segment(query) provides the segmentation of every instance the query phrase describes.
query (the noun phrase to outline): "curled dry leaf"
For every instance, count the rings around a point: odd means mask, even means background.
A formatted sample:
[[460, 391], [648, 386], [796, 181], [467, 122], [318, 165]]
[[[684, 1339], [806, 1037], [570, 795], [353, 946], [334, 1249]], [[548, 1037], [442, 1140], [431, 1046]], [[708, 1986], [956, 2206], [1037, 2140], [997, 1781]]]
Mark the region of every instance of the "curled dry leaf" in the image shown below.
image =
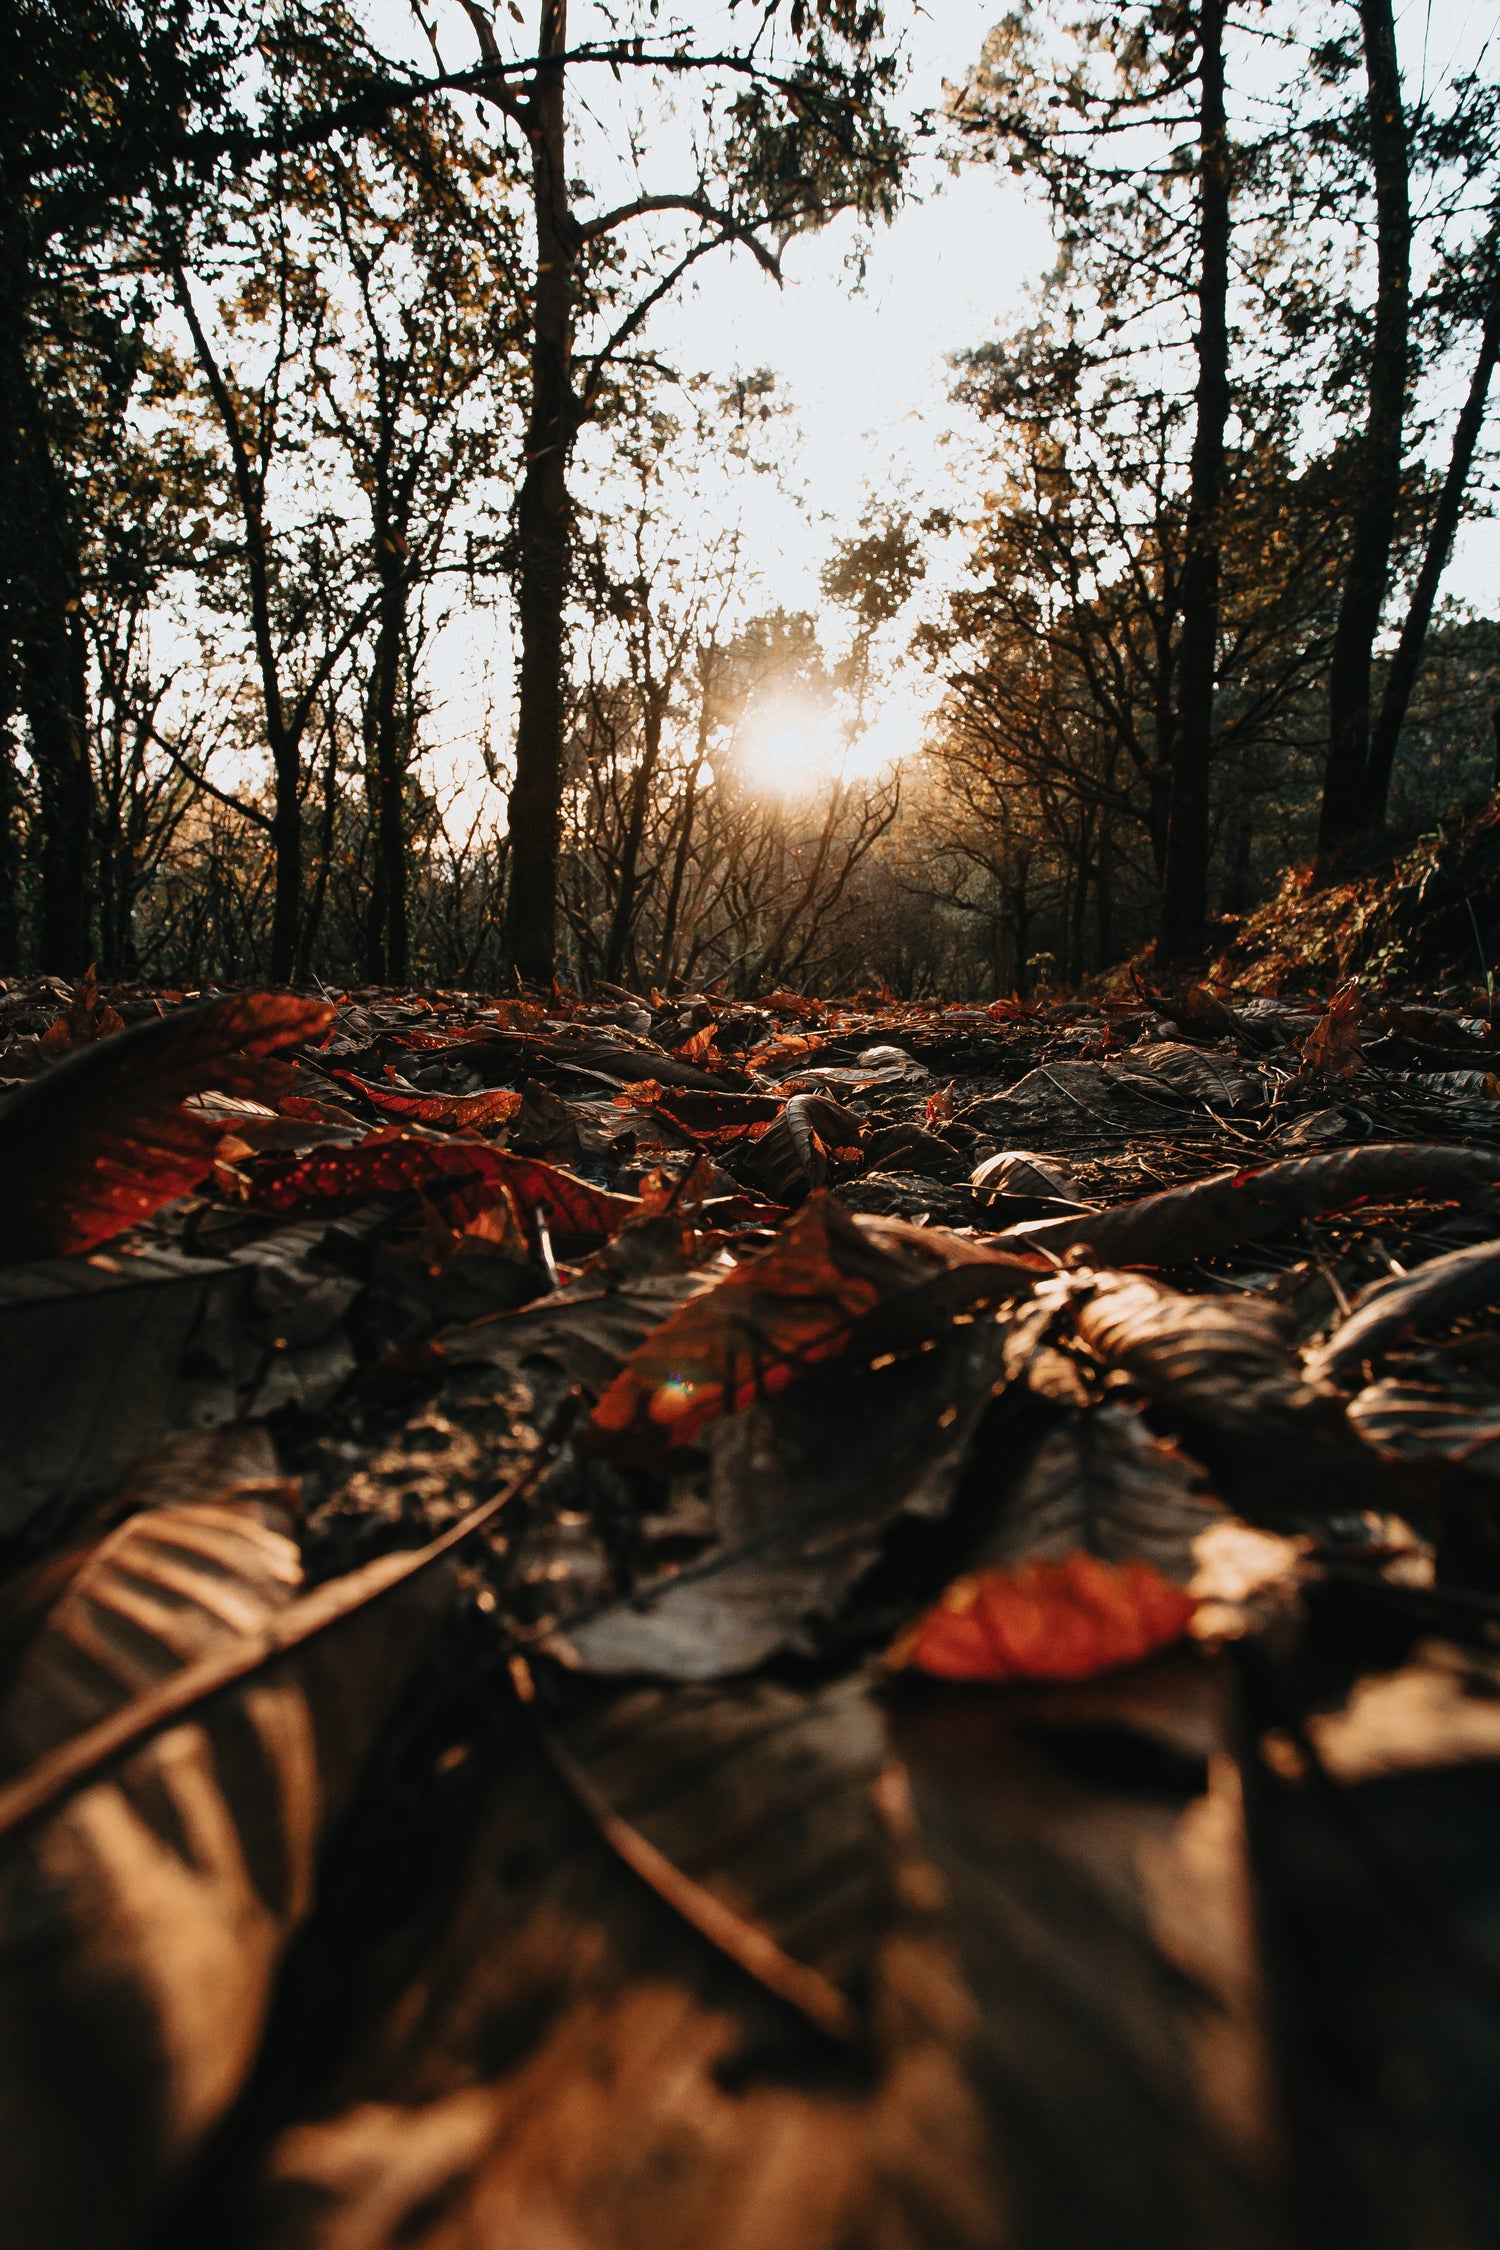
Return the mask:
[[1323, 1016], [1300, 1046], [1305, 1070], [1321, 1070], [1337, 1076], [1352, 1076], [1359, 1066], [1363, 1037], [1363, 1012], [1358, 981], [1353, 979], [1335, 994]]
[[1308, 1219], [1366, 1200], [1462, 1200], [1500, 1182], [1500, 1152], [1434, 1144], [1397, 1144], [1353, 1148], [1227, 1172], [1102, 1211], [1025, 1223], [1007, 1231], [1002, 1239], [1057, 1255], [1076, 1249], [1117, 1265], [1178, 1265], [1222, 1254], [1244, 1242], [1261, 1239]]
[[1428, 1261], [1414, 1272], [1377, 1283], [1363, 1293], [1356, 1308], [1320, 1351], [1309, 1356], [1309, 1371], [1337, 1379], [1356, 1373], [1363, 1363], [1377, 1359], [1410, 1332], [1437, 1329], [1464, 1314], [1500, 1301], [1500, 1242], [1488, 1242], [1462, 1248]]
[[1192, 1596], [1148, 1564], [1135, 1560], [1116, 1565], [1076, 1551], [1059, 1561], [1038, 1561], [1013, 1570], [991, 1569], [959, 1578], [897, 1641], [886, 1660], [893, 1669], [911, 1669], [944, 1679], [993, 1682], [1087, 1679], [1140, 1659], [1183, 1638], [1196, 1610]]
[[84, 1046], [11, 1096], [0, 1114], [0, 1259], [22, 1259], [87, 1250], [121, 1232], [196, 1185], [211, 1169], [217, 1134], [209, 1124], [183, 1110], [186, 1097], [210, 1090], [257, 1095], [266, 1084], [266, 1059], [279, 1048], [322, 1032], [334, 1014], [328, 1005], [277, 994], [248, 994], [204, 1002]]
[[594, 1409], [592, 1428], [605, 1441], [675, 1447], [690, 1443], [712, 1418], [784, 1389], [803, 1373], [840, 1355], [856, 1324], [948, 1273], [963, 1274], [958, 1293], [1004, 1295], [1030, 1282], [1029, 1274], [953, 1237], [889, 1222], [859, 1224], [823, 1192], [813, 1195], [770, 1248], [682, 1307], [634, 1352]]

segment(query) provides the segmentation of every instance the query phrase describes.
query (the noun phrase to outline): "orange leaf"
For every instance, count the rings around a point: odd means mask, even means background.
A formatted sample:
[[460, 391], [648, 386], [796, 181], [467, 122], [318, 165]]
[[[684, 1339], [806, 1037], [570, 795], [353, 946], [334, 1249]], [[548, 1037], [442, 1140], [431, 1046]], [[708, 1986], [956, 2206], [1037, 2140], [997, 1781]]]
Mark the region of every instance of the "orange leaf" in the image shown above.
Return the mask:
[[1358, 1068], [1363, 1036], [1363, 1017], [1358, 982], [1353, 979], [1334, 995], [1321, 1019], [1303, 1042], [1300, 1049], [1305, 1069], [1322, 1069], [1339, 1076], [1351, 1076]]
[[912, 1668], [940, 1678], [994, 1682], [1084, 1679], [1136, 1661], [1184, 1637], [1195, 1612], [1194, 1598], [1149, 1564], [1135, 1559], [1116, 1565], [1077, 1551], [1059, 1560], [1039, 1560], [1014, 1569], [989, 1569], [958, 1579], [895, 1643], [886, 1661], [894, 1668]]
[[314, 1036], [333, 1020], [331, 1007], [288, 995], [243, 994], [200, 1003], [82, 1046], [11, 1096], [0, 1115], [0, 1258], [20, 1259], [88, 1250], [143, 1219], [208, 1176], [222, 1128], [182, 1108], [186, 1098], [212, 1090], [264, 1098], [273, 1050]]
[[524, 1096], [515, 1089], [494, 1089], [469, 1094], [417, 1093], [372, 1084], [349, 1072], [335, 1071], [334, 1077], [355, 1090], [380, 1111], [411, 1122], [482, 1133], [508, 1122], [520, 1112]]
[[772, 1394], [844, 1351], [856, 1322], [961, 1265], [975, 1267], [973, 1294], [1005, 1294], [1012, 1285], [1005, 1262], [942, 1233], [877, 1222], [860, 1226], [824, 1193], [814, 1193], [767, 1251], [739, 1266], [720, 1283], [690, 1300], [658, 1327], [628, 1359], [593, 1411], [592, 1426], [602, 1438], [655, 1448], [687, 1445], [716, 1414], [742, 1409], [758, 1397]]

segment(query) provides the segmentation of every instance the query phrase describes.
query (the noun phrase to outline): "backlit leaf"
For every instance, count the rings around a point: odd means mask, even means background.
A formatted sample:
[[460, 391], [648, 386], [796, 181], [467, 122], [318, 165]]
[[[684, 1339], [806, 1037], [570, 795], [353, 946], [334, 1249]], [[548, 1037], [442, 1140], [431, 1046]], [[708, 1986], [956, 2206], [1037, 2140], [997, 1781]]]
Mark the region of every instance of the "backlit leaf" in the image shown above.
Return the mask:
[[1185, 1636], [1196, 1608], [1193, 1598], [1147, 1563], [1132, 1560], [1118, 1565], [1076, 1552], [1059, 1561], [1038, 1561], [1014, 1570], [989, 1570], [962, 1577], [896, 1642], [888, 1664], [947, 1679], [996, 1682], [1086, 1679], [1141, 1659]]
[[106, 1241], [196, 1185], [210, 1170], [218, 1135], [213, 1126], [183, 1110], [185, 1098], [208, 1090], [259, 1095], [266, 1083], [266, 1060], [276, 1049], [319, 1033], [334, 1013], [327, 1005], [278, 994], [245, 994], [206, 1002], [141, 1024], [81, 1048], [12, 1095], [0, 1113], [0, 1258], [18, 1259], [77, 1252]]
[[963, 1272], [958, 1294], [1008, 1296], [1029, 1275], [950, 1235], [881, 1221], [858, 1223], [825, 1194], [814, 1194], [769, 1250], [737, 1268], [715, 1288], [695, 1298], [667, 1321], [635, 1352], [593, 1410], [593, 1429], [603, 1437], [676, 1447], [690, 1442], [711, 1418], [780, 1391], [803, 1373], [840, 1355], [858, 1322], [949, 1273]]
[[553, 1234], [565, 1239], [588, 1242], [607, 1240], [639, 1207], [635, 1199], [603, 1191], [544, 1161], [517, 1156], [476, 1141], [430, 1139], [385, 1130], [355, 1146], [325, 1146], [302, 1158], [261, 1167], [254, 1177], [249, 1199], [256, 1208], [280, 1212], [343, 1207], [373, 1196], [431, 1193], [447, 1182], [474, 1181], [505, 1187], [527, 1215], [546, 1205]]

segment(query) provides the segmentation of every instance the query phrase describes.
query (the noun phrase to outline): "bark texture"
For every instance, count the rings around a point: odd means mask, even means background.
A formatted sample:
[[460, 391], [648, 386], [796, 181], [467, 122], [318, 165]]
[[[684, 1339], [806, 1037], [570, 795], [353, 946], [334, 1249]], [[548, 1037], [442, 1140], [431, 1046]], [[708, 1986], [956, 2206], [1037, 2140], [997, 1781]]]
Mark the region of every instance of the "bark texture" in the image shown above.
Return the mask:
[[1410, 263], [1409, 150], [1391, 0], [1361, 0], [1360, 12], [1367, 78], [1366, 120], [1375, 191], [1377, 231], [1377, 295], [1369, 366], [1367, 420], [1358, 455], [1358, 496], [1329, 670], [1328, 748], [1319, 827], [1319, 855], [1336, 855], [1363, 826], [1370, 752], [1371, 662], [1385, 599], [1401, 484], [1405, 409], [1409, 375]]

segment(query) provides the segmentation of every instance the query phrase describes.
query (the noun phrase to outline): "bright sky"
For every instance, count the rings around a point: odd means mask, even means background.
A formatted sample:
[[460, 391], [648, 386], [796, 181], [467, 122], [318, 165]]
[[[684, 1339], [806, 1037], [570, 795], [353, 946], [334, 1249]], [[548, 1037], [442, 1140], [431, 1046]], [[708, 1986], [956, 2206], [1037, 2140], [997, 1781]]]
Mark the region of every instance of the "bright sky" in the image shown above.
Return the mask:
[[[1043, 215], [1007, 170], [969, 166], [955, 176], [931, 155], [918, 158], [911, 199], [892, 225], [868, 238], [862, 283], [848, 271], [855, 229], [845, 224], [792, 244], [780, 289], [744, 253], [718, 254], [698, 268], [695, 285], [656, 314], [648, 341], [670, 362], [719, 375], [767, 367], [777, 372], [799, 434], [792, 471], [799, 495], [778, 491], [769, 478], [747, 479], [742, 506], [747, 548], [762, 581], [756, 606], [819, 607], [817, 575], [834, 539], [853, 528], [870, 499], [925, 509], [948, 501], [962, 508], [974, 485], [948, 399], [949, 356], [1023, 317], [1027, 291], [1049, 263], [1050, 243]], [[977, 57], [1002, 0], [931, 0], [930, 12], [916, 20], [909, 99], [915, 108], [939, 104], [944, 80], [959, 80]], [[1408, 82], [1431, 81], [1459, 60], [1468, 64], [1489, 34], [1488, 0], [1409, 0], [1399, 27]], [[1487, 522], [1465, 530], [1444, 589], [1492, 612], [1500, 603], [1500, 526]], [[479, 679], [471, 661], [457, 663], [448, 680], [450, 714], [471, 734], [476, 693], [493, 708], [508, 688], [508, 653], [497, 647]], [[910, 672], [894, 679], [877, 722], [887, 743], [913, 748], [933, 689], [926, 677]], [[902, 0], [891, 0], [892, 20], [903, 18]]]

